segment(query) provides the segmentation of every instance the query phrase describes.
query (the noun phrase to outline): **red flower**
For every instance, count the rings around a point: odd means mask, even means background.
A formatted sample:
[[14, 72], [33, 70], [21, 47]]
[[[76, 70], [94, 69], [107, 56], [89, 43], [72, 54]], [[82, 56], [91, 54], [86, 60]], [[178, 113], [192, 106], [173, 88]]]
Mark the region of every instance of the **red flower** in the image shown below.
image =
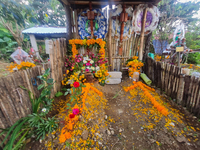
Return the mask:
[[90, 63], [90, 61], [87, 62]]
[[92, 66], [92, 64], [89, 65]]
[[82, 65], [85, 66], [85, 64]]
[[95, 71], [92, 72], [95, 73]]
[[69, 115], [70, 120], [71, 119], [75, 117], [75, 115], [73, 113]]
[[78, 88], [80, 85], [80, 83], [78, 82], [74, 82], [73, 84], [75, 88]]

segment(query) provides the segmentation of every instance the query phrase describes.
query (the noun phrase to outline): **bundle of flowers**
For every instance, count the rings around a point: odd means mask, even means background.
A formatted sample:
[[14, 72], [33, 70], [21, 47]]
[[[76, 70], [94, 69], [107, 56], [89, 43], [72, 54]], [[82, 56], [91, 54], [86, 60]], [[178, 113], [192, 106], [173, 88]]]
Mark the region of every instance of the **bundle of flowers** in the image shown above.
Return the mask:
[[95, 77], [97, 77], [100, 84], [103, 85], [105, 84], [105, 81], [109, 75], [107, 68], [108, 67], [104, 64], [100, 66], [100, 70], [99, 70], [95, 73]]
[[66, 76], [62, 82], [63, 85], [71, 84], [72, 85], [74, 81], [82, 82], [86, 81], [84, 79], [85, 75], [84, 77], [85, 72], [91, 72], [91, 73], [93, 76], [98, 78], [100, 83], [103, 81], [105, 82], [106, 78], [107, 75], [108, 77], [107, 64], [107, 59], [101, 59], [99, 54], [88, 53], [86, 56], [86, 54], [82, 55], [76, 55], [75, 58], [71, 57], [66, 58], [65, 66], [67, 70], [66, 69], [66, 74], [63, 75]]
[[19, 64], [15, 64], [11, 63], [11, 65], [7, 67], [8, 69], [6, 70], [10, 70], [8, 71], [13, 72], [14, 67], [15, 68], [19, 70], [23, 70], [37, 66], [33, 63], [29, 62], [22, 62]]
[[135, 56], [129, 61], [128, 61], [126, 66], [130, 68], [128, 69], [129, 73], [129, 76], [132, 77], [133, 77], [133, 73], [135, 72], [139, 72], [140, 74], [140, 69], [144, 64], [143, 63], [139, 61], [137, 56]]

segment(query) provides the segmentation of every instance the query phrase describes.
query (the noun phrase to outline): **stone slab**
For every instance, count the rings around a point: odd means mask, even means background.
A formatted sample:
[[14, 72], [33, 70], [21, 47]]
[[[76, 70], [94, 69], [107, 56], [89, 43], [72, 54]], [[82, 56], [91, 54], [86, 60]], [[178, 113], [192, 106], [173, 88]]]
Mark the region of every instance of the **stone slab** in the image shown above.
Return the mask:
[[113, 72], [107, 72], [109, 73], [109, 77], [107, 78], [114, 79], [118, 79], [122, 78], [122, 72], [115, 71]]
[[121, 79], [114, 79], [108, 78], [105, 83], [108, 84], [117, 84], [121, 83]]

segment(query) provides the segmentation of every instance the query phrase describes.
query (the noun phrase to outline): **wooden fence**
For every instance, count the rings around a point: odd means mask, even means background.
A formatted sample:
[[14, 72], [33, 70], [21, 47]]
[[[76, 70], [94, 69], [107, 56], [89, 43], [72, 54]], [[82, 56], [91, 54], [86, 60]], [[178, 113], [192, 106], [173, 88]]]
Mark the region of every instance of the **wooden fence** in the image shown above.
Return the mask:
[[41, 83], [40, 79], [37, 78], [37, 76], [41, 75], [44, 69], [48, 68], [48, 64], [44, 64], [44, 68], [41, 66], [37, 66], [33, 68], [13, 73], [5, 77], [0, 78], [0, 128], [5, 128], [12, 125], [13, 124], [18, 120], [21, 118], [26, 116], [31, 113], [31, 104], [27, 90], [23, 90], [20, 86], [22, 86], [26, 88], [32, 92], [36, 98], [40, 93], [41, 92], [37, 90], [37, 86]]
[[155, 85], [163, 91], [177, 103], [187, 108], [187, 110], [194, 114], [195, 116], [200, 117], [200, 79], [193, 76], [181, 74], [181, 68], [178, 67], [167, 63], [161, 62], [157, 62], [151, 58], [148, 57], [145, 62], [145, 64], [143, 69], [146, 74], [152, 81]]
[[31, 113], [31, 104], [27, 90], [23, 90], [23, 89], [19, 87], [22, 86], [26, 88], [31, 91], [34, 95], [37, 98], [40, 94], [41, 90], [39, 91], [37, 90], [37, 86], [41, 84], [41, 80], [37, 78], [37, 76], [42, 75], [46, 69], [50, 67], [51, 69], [51, 76], [54, 80], [55, 82], [54, 87], [52, 91], [52, 98], [58, 90], [59, 92], [61, 89], [61, 82], [63, 79], [64, 59], [66, 51], [66, 41], [67, 40], [63, 39], [52, 40], [52, 47], [50, 50], [50, 62], [41, 66], [37, 66], [30, 69], [25, 70], [16, 72], [9, 75], [5, 77], [0, 78], [0, 128], [6, 128], [12, 125], [18, 120], [21, 118], [26, 116]]

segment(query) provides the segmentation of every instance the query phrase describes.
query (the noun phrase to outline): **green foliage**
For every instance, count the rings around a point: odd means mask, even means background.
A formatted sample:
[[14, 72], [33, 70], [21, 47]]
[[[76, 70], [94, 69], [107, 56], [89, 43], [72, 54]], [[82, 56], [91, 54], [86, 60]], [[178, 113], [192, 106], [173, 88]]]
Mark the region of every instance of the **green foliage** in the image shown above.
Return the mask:
[[8, 60], [9, 56], [14, 52], [14, 47], [18, 46], [17, 45], [17, 42], [12, 40], [11, 38], [4, 36], [6, 37], [0, 38], [0, 43], [1, 47], [0, 52], [0, 58], [5, 58], [3, 59]]
[[[21, 149], [22, 146], [26, 144], [26, 139], [27, 139], [33, 136], [33, 135], [37, 137], [36, 139], [44, 139], [45, 135], [54, 131], [58, 126], [57, 122], [59, 122], [54, 118], [56, 117], [48, 118], [46, 116], [51, 108], [53, 99], [50, 98], [51, 90], [53, 86], [54, 82], [52, 78], [48, 78], [50, 73], [50, 69], [47, 69], [43, 75], [42, 75], [38, 77], [42, 80], [42, 84], [38, 86], [38, 90], [42, 90], [41, 94], [40, 94], [39, 98], [34, 98], [33, 94], [29, 91], [29, 95], [32, 105], [32, 114], [31, 114], [26, 117], [20, 119], [14, 124], [10, 127], [6, 129], [0, 129], [3, 131], [0, 135], [1, 136], [6, 133], [6, 135], [2, 142], [1, 142], [0, 146], [2, 146], [2, 144], [6, 142], [4, 149], [5, 150], [9, 150], [13, 149], [14, 150]], [[22, 87], [20, 87], [26, 90], [28, 90], [26, 88]], [[43, 109], [40, 109], [42, 105]]]
[[59, 97], [63, 95], [63, 93], [62, 92], [58, 92], [54, 95], [57, 97]]
[[158, 39], [163, 40], [168, 40], [168, 36], [172, 33], [174, 32], [174, 30], [181, 20], [186, 26], [191, 23], [198, 20], [198, 19], [193, 17], [198, 11], [200, 7], [200, 2], [191, 2], [191, 1], [183, 3], [177, 0], [162, 0], [158, 5], [158, 7], [161, 13], [161, 16], [158, 25], [157, 30], [153, 33], [155, 34], [153, 35], [158, 34], [160, 38]]
[[192, 53], [188, 54], [188, 56], [187, 63], [190, 64], [196, 64], [194, 65], [200, 64], [200, 53], [198, 52], [196, 53]]
[[187, 33], [185, 34], [186, 42], [186, 46], [191, 49], [200, 49], [200, 33], [199, 22], [193, 22], [189, 25], [188, 26]]

